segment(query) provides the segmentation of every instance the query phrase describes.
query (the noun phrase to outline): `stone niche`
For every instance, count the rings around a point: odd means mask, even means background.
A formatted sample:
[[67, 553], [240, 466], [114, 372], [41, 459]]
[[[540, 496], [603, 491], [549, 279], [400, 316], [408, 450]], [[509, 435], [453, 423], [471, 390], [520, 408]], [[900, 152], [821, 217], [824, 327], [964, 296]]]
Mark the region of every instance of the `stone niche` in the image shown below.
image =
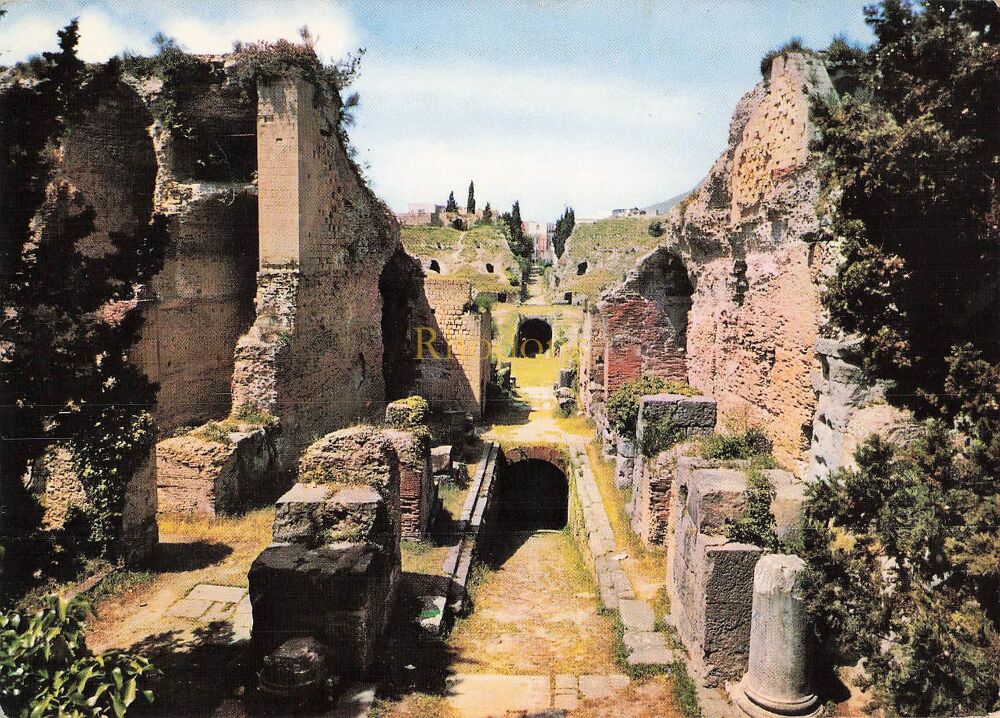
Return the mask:
[[272, 543], [256, 558], [249, 572], [250, 597], [253, 608], [253, 641], [265, 652], [273, 650], [289, 639], [310, 636], [328, 647], [328, 669], [337, 675], [354, 676], [369, 674], [393, 607], [400, 574], [399, 460], [392, 441], [373, 427], [356, 427], [328, 434], [306, 449], [299, 462], [299, 483], [277, 501]]
[[[668, 586], [678, 633], [690, 655], [694, 671], [705, 685], [714, 686], [741, 677], [747, 668], [751, 623], [754, 567], [765, 550], [761, 547], [729, 540], [726, 535], [727, 520], [738, 518], [744, 510], [746, 485], [745, 466], [738, 462], [723, 463], [681, 456], [677, 461], [677, 471], [671, 511], [672, 536], [668, 545]], [[785, 470], [770, 470], [764, 472], [775, 488], [777, 496], [772, 504], [779, 538], [787, 541], [798, 526], [804, 486]]]

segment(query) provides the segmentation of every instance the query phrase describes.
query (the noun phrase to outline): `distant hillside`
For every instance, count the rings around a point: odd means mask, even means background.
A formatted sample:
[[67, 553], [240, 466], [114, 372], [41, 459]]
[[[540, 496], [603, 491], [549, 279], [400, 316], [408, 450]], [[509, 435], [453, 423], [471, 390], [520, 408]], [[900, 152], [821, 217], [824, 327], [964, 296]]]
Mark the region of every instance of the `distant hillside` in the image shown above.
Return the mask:
[[402, 243], [407, 252], [420, 260], [426, 272], [432, 274], [435, 266], [441, 275], [468, 278], [477, 291], [512, 291], [511, 277], [519, 276], [518, 265], [503, 233], [493, 225], [481, 225], [464, 232], [448, 227], [424, 226], [405, 226], [401, 228]]
[[557, 296], [565, 292], [573, 292], [585, 294], [594, 299], [607, 287], [621, 280], [638, 258], [657, 246], [658, 240], [647, 233], [650, 218], [646, 216], [634, 218], [607, 218], [588, 224], [577, 224], [568, 240], [566, 250], [555, 270], [555, 278], [559, 285], [553, 289]]
[[658, 215], [666, 214], [670, 209], [681, 201], [691, 193], [689, 192], [684, 192], [661, 202], [642, 208], [647, 214]]

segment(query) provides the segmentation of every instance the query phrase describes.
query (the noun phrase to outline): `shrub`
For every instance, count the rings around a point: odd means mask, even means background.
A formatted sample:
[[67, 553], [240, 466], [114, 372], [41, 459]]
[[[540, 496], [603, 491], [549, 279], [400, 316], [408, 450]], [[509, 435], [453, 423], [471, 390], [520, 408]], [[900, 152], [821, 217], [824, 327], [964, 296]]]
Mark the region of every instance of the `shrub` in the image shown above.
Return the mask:
[[761, 59], [760, 68], [761, 75], [765, 78], [769, 78], [770, 72], [774, 59], [792, 52], [802, 52], [806, 50], [802, 43], [801, 37], [795, 36], [778, 48], [770, 51]]
[[645, 424], [640, 450], [644, 457], [653, 457], [683, 440], [685, 436], [684, 430], [676, 426], [669, 418], [661, 417]]
[[774, 488], [766, 476], [756, 468], [751, 468], [747, 473], [747, 487], [745, 493], [745, 503], [743, 515], [735, 519], [726, 519], [726, 536], [733, 541], [760, 546], [772, 552], [779, 550], [779, 543], [775, 530], [775, 518], [771, 510], [771, 503], [775, 496]]
[[91, 607], [79, 597], [70, 601], [54, 595], [49, 597], [45, 607], [30, 617], [21, 613], [0, 613], [0, 704], [11, 715], [34, 718], [57, 716], [69, 718], [122, 718], [140, 695], [148, 703], [153, 702], [153, 693], [145, 687], [157, 671], [147, 659], [139, 655], [116, 651], [95, 655], [85, 647], [85, 622]]
[[662, 220], [653, 220], [648, 226], [647, 231], [649, 235], [655, 238], [662, 237], [666, 231]]
[[652, 375], [644, 375], [626, 382], [608, 397], [607, 406], [609, 420], [613, 428], [622, 436], [635, 437], [639, 406], [639, 400], [644, 396], [665, 393], [670, 393], [693, 396], [698, 393], [696, 389], [679, 382]]
[[773, 443], [760, 427], [751, 427], [743, 432], [732, 434], [712, 434], [703, 441], [702, 450], [702, 456], [709, 459], [728, 460], [747, 460], [756, 457], [765, 457], [770, 456], [773, 450]]

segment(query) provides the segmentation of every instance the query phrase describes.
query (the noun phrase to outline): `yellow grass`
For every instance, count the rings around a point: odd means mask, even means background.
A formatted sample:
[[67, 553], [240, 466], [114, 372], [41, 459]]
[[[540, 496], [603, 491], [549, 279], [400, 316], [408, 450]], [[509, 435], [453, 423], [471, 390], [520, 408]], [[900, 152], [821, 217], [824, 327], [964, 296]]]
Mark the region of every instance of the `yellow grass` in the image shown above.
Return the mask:
[[542, 355], [531, 358], [515, 358], [511, 359], [512, 367], [512, 373], [516, 379], [518, 386], [552, 386], [558, 378], [559, 369], [564, 366], [565, 360], [561, 357], [546, 355]]
[[614, 485], [614, 462], [604, 459], [599, 443], [595, 440], [587, 443], [587, 449], [593, 471], [618, 548], [626, 550], [629, 556], [627, 560], [620, 562], [635, 588], [638, 598], [646, 599], [654, 598], [659, 587], [665, 582], [666, 554], [664, 547], [646, 547], [632, 529], [630, 518], [624, 509], [630, 497], [627, 492], [619, 489]]

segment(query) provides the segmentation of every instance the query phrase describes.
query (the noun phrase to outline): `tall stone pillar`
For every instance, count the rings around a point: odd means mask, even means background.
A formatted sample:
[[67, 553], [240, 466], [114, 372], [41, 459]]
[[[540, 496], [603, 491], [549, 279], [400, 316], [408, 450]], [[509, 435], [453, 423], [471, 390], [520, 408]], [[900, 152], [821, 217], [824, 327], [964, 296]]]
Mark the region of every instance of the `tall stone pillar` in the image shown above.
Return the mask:
[[805, 568], [804, 560], [794, 555], [771, 554], [763, 557], [757, 562], [754, 573], [751, 627], [748, 670], [734, 692], [734, 700], [744, 714], [753, 718], [772, 718], [776, 716], [817, 716], [821, 710], [821, 705], [813, 689], [807, 630], [808, 621], [801, 591], [801, 581]]

